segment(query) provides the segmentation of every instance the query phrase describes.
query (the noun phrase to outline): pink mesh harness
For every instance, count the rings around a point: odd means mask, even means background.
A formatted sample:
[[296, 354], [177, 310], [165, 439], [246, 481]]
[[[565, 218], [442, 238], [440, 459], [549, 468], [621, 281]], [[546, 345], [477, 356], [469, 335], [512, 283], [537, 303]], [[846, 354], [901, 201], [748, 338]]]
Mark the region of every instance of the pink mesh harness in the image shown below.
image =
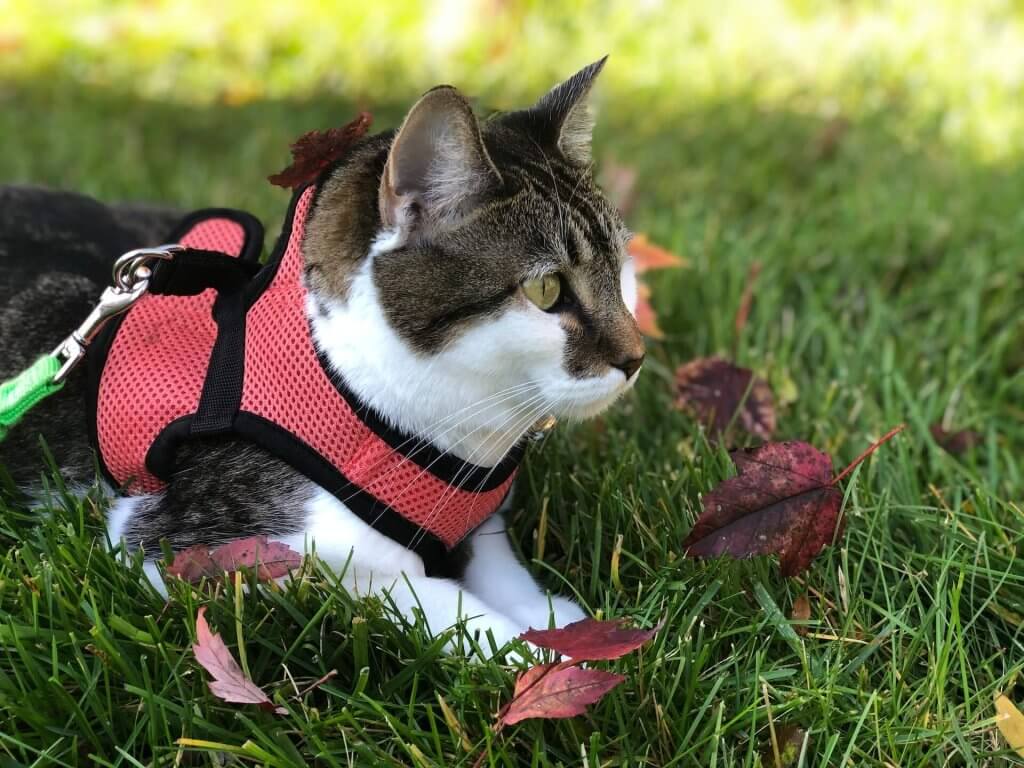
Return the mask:
[[498, 508], [511, 486], [520, 457], [518, 451], [495, 468], [475, 467], [395, 430], [347, 389], [342, 378], [329, 372], [314, 345], [306, 315], [301, 246], [306, 219], [316, 199], [314, 185], [297, 190], [276, 249], [266, 265], [256, 271], [263, 231], [253, 217], [232, 210], [203, 210], [186, 218], [172, 239], [194, 250], [190, 258], [159, 266], [148, 293], [90, 350], [95, 408], [94, 440], [103, 469], [111, 481], [131, 495], [161, 491], [174, 470], [175, 451], [183, 441], [199, 436], [232, 435], [257, 443], [331, 492], [371, 525], [430, 559], [442, 556]]

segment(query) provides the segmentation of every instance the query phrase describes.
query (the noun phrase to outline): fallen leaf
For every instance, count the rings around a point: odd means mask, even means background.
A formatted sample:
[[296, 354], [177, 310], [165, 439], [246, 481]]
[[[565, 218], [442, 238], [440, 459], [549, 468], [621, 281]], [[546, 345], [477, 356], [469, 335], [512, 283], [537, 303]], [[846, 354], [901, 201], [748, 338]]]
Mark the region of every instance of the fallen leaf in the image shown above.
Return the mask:
[[763, 440], [769, 440], [777, 426], [772, 391], [768, 384], [749, 369], [739, 367], [720, 357], [697, 358], [679, 367], [676, 372], [676, 405], [690, 413], [701, 422], [711, 427], [716, 436], [721, 436], [736, 422], [747, 432]]
[[208, 684], [211, 692], [225, 702], [255, 704], [266, 710], [279, 714], [288, 714], [284, 707], [275, 706], [265, 692], [245, 675], [233, 657], [218, 633], [212, 633], [205, 618], [205, 606], [199, 609], [196, 621], [196, 633], [197, 641], [192, 647], [197, 661], [213, 678]]
[[609, 156], [601, 163], [601, 187], [610, 201], [614, 204], [623, 217], [627, 217], [633, 206], [635, 199], [636, 183], [638, 179], [638, 174], [635, 167], [620, 163], [613, 157]]
[[776, 756], [774, 745], [770, 745], [762, 754], [762, 766], [774, 768], [791, 768], [797, 764], [807, 732], [798, 726], [794, 725], [784, 725], [779, 728], [777, 735], [778, 745], [778, 752]]
[[760, 262], [752, 262], [748, 270], [746, 282], [737, 311], [734, 321], [734, 328], [737, 339], [745, 329], [748, 321], [754, 296], [754, 288], [762, 267]]
[[635, 650], [650, 640], [662, 627], [661, 623], [649, 630], [623, 628], [626, 621], [622, 619], [600, 621], [589, 617], [560, 628], [545, 630], [530, 629], [519, 637], [543, 648], [551, 649], [577, 662], [617, 659]]
[[650, 302], [650, 287], [639, 281], [637, 287], [637, 303], [635, 316], [638, 328], [642, 334], [654, 339], [664, 339], [664, 334], [658, 324], [657, 316]]
[[526, 719], [538, 718], [551, 719], [572, 717], [584, 713], [587, 706], [600, 700], [610, 691], [624, 681], [624, 676], [597, 669], [587, 669], [559, 664], [550, 664], [531, 668], [520, 675], [516, 683], [514, 698], [499, 719], [498, 726], [510, 725]]
[[995, 697], [996, 719], [996, 724], [1009, 746], [1017, 752], [1020, 756], [1024, 757], [1024, 716], [1011, 700], [1003, 694]]
[[660, 269], [674, 268], [686, 266], [687, 262], [681, 257], [653, 243], [643, 234], [634, 234], [627, 246], [627, 251], [633, 260], [636, 273], [641, 274], [648, 271]]
[[937, 444], [952, 455], [959, 456], [976, 447], [982, 440], [981, 434], [974, 430], [966, 429], [951, 432], [946, 430], [940, 423], [930, 426], [930, 433]]
[[877, 440], [835, 478], [831, 457], [805, 442], [768, 443], [752, 450], [738, 451], [731, 454], [739, 474], [724, 481], [703, 497], [703, 510], [683, 544], [688, 557], [707, 558], [728, 555], [739, 559], [758, 555], [779, 554], [782, 576], [793, 576], [807, 569], [824, 547], [841, 536], [844, 522], [840, 515], [842, 496], [838, 484], [879, 447], [904, 429], [902, 424]]
[[285, 188], [295, 188], [312, 181], [329, 165], [344, 155], [356, 141], [363, 137], [371, 125], [372, 116], [364, 110], [354, 120], [344, 126], [323, 131], [314, 130], [306, 133], [290, 146], [292, 161], [290, 165], [278, 173], [267, 177], [271, 184]]
[[238, 570], [256, 568], [258, 580], [269, 580], [282, 577], [301, 565], [302, 556], [282, 542], [271, 542], [265, 534], [231, 541], [212, 549], [202, 545], [196, 545], [176, 553], [173, 561], [166, 569], [166, 573], [194, 584], [205, 578], [214, 579], [227, 573], [230, 578]]
[[849, 121], [841, 115], [837, 115], [826, 122], [821, 129], [813, 143], [813, 150], [814, 158], [819, 161], [831, 159], [837, 152], [850, 127]]
[[811, 614], [811, 607], [807, 596], [802, 594], [795, 599], [791, 612], [791, 619], [795, 622], [800, 622], [794, 626], [794, 630], [801, 635], [806, 635], [808, 628], [805, 623], [810, 620]]

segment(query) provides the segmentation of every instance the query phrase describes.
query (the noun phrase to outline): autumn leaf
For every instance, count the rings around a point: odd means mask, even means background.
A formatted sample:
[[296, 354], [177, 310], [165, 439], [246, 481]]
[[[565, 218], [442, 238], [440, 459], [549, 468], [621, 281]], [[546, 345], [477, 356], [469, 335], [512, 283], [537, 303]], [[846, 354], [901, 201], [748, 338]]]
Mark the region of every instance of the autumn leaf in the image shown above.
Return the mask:
[[797, 764], [806, 736], [806, 730], [795, 725], [784, 725], [779, 728], [777, 735], [777, 744], [773, 743], [762, 754], [762, 765], [771, 768], [791, 768]]
[[653, 243], [643, 234], [634, 234], [627, 246], [627, 251], [633, 260], [636, 273], [640, 274], [653, 270], [687, 266], [687, 262], [681, 257]]
[[873, 444], [842, 472], [833, 478], [832, 458], [805, 442], [768, 443], [757, 448], [731, 454], [739, 474], [724, 481], [704, 497], [702, 512], [683, 544], [688, 557], [707, 558], [728, 555], [739, 559], [758, 555], [779, 554], [782, 576], [793, 576], [807, 569], [824, 547], [841, 536], [844, 522], [840, 515], [842, 496], [839, 484], [856, 466], [901, 430], [901, 426], [892, 430]]
[[205, 618], [205, 606], [199, 609], [196, 621], [196, 633], [197, 641], [192, 647], [197, 661], [213, 678], [208, 684], [211, 692], [221, 700], [232, 703], [256, 704], [263, 709], [279, 714], [288, 714], [284, 707], [275, 706], [265, 692], [244, 674], [218, 633], [212, 633]]
[[583, 669], [576, 666], [560, 663], [536, 666], [520, 674], [516, 682], [514, 698], [499, 717], [498, 726], [509, 725], [532, 718], [556, 719], [570, 717], [585, 713], [587, 706], [598, 701], [626, 679], [621, 675], [595, 669]]
[[995, 699], [996, 717], [996, 724], [1009, 746], [1017, 752], [1020, 756], [1024, 758], [1024, 716], [1011, 700], [1004, 695], [997, 695]]
[[313, 180], [329, 165], [343, 156], [368, 130], [372, 121], [371, 115], [364, 110], [354, 120], [344, 126], [323, 131], [309, 131], [291, 145], [292, 163], [278, 173], [267, 177], [273, 185], [293, 189]]
[[804, 636], [807, 632], [806, 623], [810, 620], [811, 614], [811, 607], [807, 596], [802, 594], [796, 598], [792, 607], [791, 614], [791, 619], [795, 622], [799, 622], [794, 628], [797, 633]]
[[282, 577], [301, 565], [302, 556], [281, 542], [272, 542], [264, 535], [234, 540], [212, 549], [202, 545], [197, 545], [178, 552], [173, 561], [166, 569], [166, 573], [194, 584], [205, 578], [220, 578], [225, 572], [230, 576], [240, 569], [257, 569], [257, 579], [268, 580]]
[[663, 627], [662, 622], [650, 630], [624, 629], [625, 619], [600, 621], [589, 617], [560, 628], [545, 630], [530, 629], [519, 637], [542, 648], [551, 649], [578, 662], [617, 659], [635, 650], [650, 640]]
[[676, 406], [690, 413], [697, 419], [711, 428], [716, 437], [720, 437], [734, 424], [738, 424], [748, 433], [763, 440], [769, 440], [777, 426], [772, 391], [768, 384], [749, 369], [739, 367], [720, 357], [697, 358], [679, 367], [676, 372]]
[[955, 431], [948, 431], [940, 424], [935, 424], [930, 427], [931, 436], [939, 446], [954, 456], [962, 455], [977, 446], [982, 441], [982, 436], [974, 430], [966, 429]]
[[637, 283], [637, 303], [635, 316], [638, 328], [642, 334], [654, 339], [664, 339], [664, 334], [659, 326], [656, 314], [650, 302], [650, 287], [643, 283]]

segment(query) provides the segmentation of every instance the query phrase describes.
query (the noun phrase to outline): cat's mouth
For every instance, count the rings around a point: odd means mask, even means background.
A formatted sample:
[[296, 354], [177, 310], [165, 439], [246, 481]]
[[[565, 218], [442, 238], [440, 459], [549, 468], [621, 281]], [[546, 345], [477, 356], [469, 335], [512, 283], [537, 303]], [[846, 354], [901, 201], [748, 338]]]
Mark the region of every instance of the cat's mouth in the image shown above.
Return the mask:
[[603, 412], [634, 385], [639, 375], [639, 369], [626, 379], [619, 370], [612, 370], [601, 376], [582, 379], [567, 379], [546, 382], [543, 388], [551, 403], [550, 414], [559, 420], [574, 421], [582, 421], [596, 416]]

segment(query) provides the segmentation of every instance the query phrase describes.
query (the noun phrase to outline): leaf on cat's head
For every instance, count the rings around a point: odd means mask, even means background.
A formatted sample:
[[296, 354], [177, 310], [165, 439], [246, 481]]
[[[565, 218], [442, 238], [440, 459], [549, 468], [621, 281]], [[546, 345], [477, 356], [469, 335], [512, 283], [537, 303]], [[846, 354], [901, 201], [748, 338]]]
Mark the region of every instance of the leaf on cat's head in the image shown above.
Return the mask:
[[348, 124], [325, 131], [313, 130], [306, 133], [291, 145], [292, 163], [280, 172], [269, 176], [268, 181], [277, 186], [293, 189], [312, 181], [328, 166], [345, 155], [355, 143], [365, 135], [372, 122], [372, 115], [364, 111]]

